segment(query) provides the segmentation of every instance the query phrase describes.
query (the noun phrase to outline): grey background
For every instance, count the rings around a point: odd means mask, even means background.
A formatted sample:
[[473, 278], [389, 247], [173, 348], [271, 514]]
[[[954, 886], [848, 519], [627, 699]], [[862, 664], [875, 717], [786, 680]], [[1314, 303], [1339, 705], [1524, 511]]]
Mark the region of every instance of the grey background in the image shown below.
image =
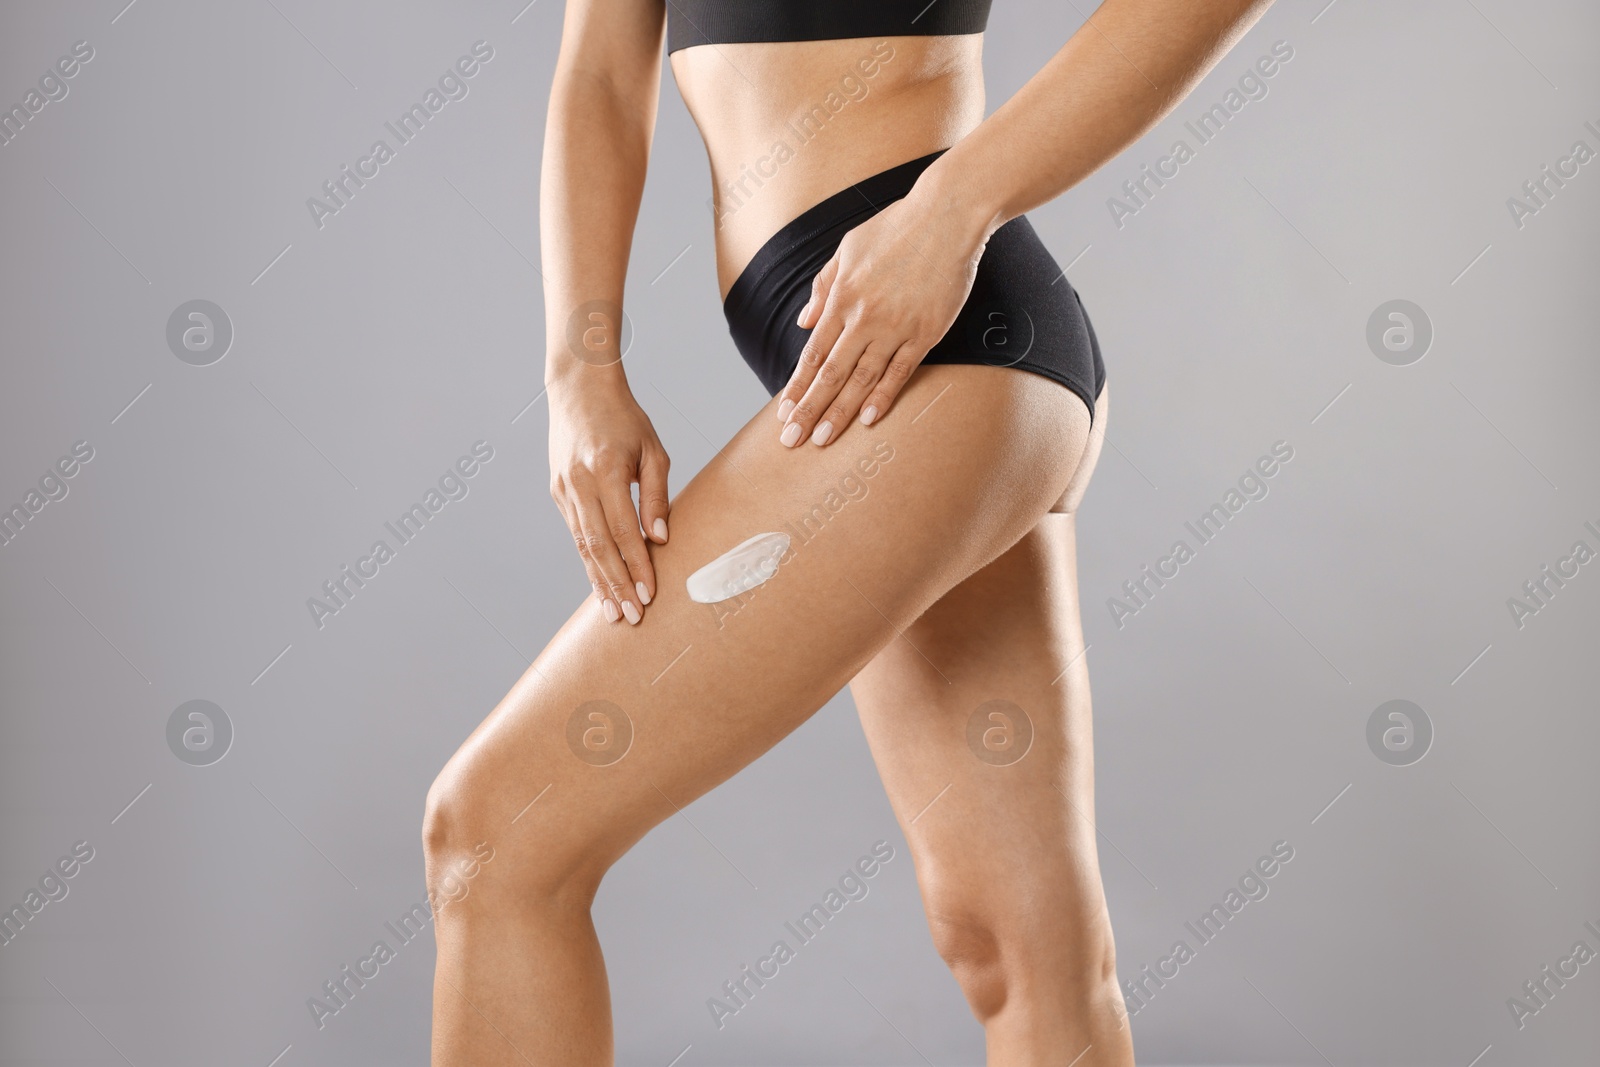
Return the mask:
[[[432, 942], [416, 940], [319, 1032], [305, 1002], [423, 895], [418, 827], [429, 780], [588, 589], [547, 487], [537, 247], [537, 163], [561, 12], [556, 0], [433, 4], [113, 0], [0, 6], [0, 102], [9, 108], [76, 40], [96, 56], [0, 155], [1, 503], [11, 506], [78, 439], [96, 456], [0, 555], [5, 637], [0, 654], [0, 903], [9, 908], [79, 839], [96, 856], [0, 955], [0, 1060], [8, 1064], [426, 1063]], [[1296, 858], [1133, 1021], [1142, 1063], [1569, 1064], [1591, 1056], [1600, 1032], [1600, 965], [1591, 964], [1519, 1032], [1505, 1001], [1600, 922], [1595, 826], [1600, 564], [1590, 564], [1519, 630], [1505, 601], [1599, 522], [1594, 293], [1600, 162], [1591, 163], [1519, 230], [1505, 200], [1600, 122], [1593, 4], [1281, 0], [1171, 119], [1035, 219], [1094, 315], [1116, 394], [1107, 450], [1080, 521], [1081, 576], [1096, 695], [1101, 849], [1124, 979], [1154, 961], [1278, 839]], [[977, 1064], [982, 1035], [927, 939], [909, 862], [845, 695], [772, 753], [651, 835], [607, 879], [597, 905], [624, 1064], [693, 1064]], [[684, 481], [765, 397], [727, 340], [714, 285], [705, 155], [669, 77], [630, 276], [631, 376]], [[880, 837], [899, 850], [871, 890], [720, 1033], [704, 1003]], [[480, 438], [496, 450], [469, 490], [319, 632], [304, 603]], [[457, 100], [320, 231], [304, 204], [480, 38], [496, 52]], [[1146, 608], [1118, 629], [1105, 603], [1279, 439], [1295, 458]], [[1117, 229], [1105, 203], [1280, 38], [1296, 56], [1145, 208]], [[987, 43], [991, 107], [1004, 100], [1079, 26], [1087, 7], [1002, 0]], [[234, 323], [232, 351], [207, 368], [181, 363], [164, 341], [168, 314], [193, 298], [217, 302]], [[1390, 367], [1366, 348], [1368, 314], [1396, 297], [1424, 307], [1436, 337], [1420, 363]], [[1367, 717], [1395, 697], [1424, 707], [1436, 736], [1422, 762], [1394, 768], [1366, 748]], [[191, 767], [167, 749], [167, 717], [194, 698], [225, 708], [236, 734], [223, 761]]]

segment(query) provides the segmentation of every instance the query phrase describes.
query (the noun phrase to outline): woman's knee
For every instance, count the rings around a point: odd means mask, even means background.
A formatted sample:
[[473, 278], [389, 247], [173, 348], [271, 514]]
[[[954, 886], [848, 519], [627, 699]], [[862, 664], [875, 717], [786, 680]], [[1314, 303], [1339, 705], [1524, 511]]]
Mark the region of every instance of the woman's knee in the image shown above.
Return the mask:
[[1030, 890], [1019, 885], [1007, 890], [947, 888], [928, 893], [928, 917], [934, 945], [961, 986], [976, 1017], [985, 1022], [999, 1014], [1017, 996], [1079, 1001], [1085, 1006], [1102, 999], [1106, 987], [1116, 988], [1115, 955], [1109, 921], [1103, 907], [1076, 906], [1062, 894], [1040, 886]]
[[459, 751], [435, 778], [426, 795], [422, 827], [424, 853], [430, 869], [430, 881], [436, 867], [442, 867], [474, 850], [473, 837], [480, 837], [489, 819], [486, 807], [474, 785], [475, 773]]
[[951, 971], [964, 993], [973, 1012], [981, 1022], [998, 1014], [1005, 1004], [1010, 986], [1007, 976], [1008, 961], [1002, 948], [1000, 934], [983, 916], [966, 909], [947, 906], [938, 909], [929, 906], [928, 917], [934, 947]]
[[[504, 802], [503, 774], [484, 753], [469, 746], [456, 753], [436, 778], [427, 794], [422, 827], [427, 887], [431, 905], [436, 909], [467, 900], [490, 905], [508, 900], [534, 905], [559, 897], [591, 898], [605, 869], [562, 820], [551, 821], [523, 817], [533, 804], [518, 812]], [[550, 780], [551, 775], [540, 775], [537, 767], [519, 767], [518, 778]]]
[[459, 751], [434, 780], [427, 793], [422, 828], [427, 888], [430, 904], [436, 910], [468, 895], [475, 880], [500, 852], [489, 839], [489, 812], [480, 792], [474, 788], [476, 774]]

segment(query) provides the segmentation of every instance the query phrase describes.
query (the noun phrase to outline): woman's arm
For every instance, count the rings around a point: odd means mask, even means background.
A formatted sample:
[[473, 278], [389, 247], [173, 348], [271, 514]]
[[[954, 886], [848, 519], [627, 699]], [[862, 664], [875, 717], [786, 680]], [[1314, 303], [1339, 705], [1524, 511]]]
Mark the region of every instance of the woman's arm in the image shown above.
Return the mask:
[[1057, 54], [1009, 100], [929, 168], [924, 178], [927, 195], [957, 219], [987, 236], [1004, 223], [1059, 196], [1135, 142], [1175, 108], [1262, 15], [1272, 0], [1107, 0]]
[[[609, 620], [636, 623], [655, 592], [655, 580], [641, 527], [659, 544], [666, 541], [668, 459], [649, 421], [631, 394], [622, 368], [620, 346], [623, 289], [633, 230], [638, 214], [657, 109], [665, 9], [659, 0], [569, 0], [548, 110], [541, 178], [540, 219], [546, 326], [546, 383], [550, 404], [551, 493], [570, 528], [602, 609]], [[630, 486], [640, 484], [640, 507], [635, 511]]]
[[1272, 0], [1106, 0], [1065, 46], [1009, 100], [925, 171], [910, 194], [848, 234], [837, 253], [819, 273], [798, 323], [813, 330], [793, 377], [782, 393], [783, 441], [795, 445], [826, 423], [829, 429], [812, 440], [826, 445], [859, 410], [868, 424], [885, 411], [928, 350], [949, 330], [967, 297], [985, 242], [1002, 224], [1062, 194], [1141, 137], [1176, 106], [1262, 14]]

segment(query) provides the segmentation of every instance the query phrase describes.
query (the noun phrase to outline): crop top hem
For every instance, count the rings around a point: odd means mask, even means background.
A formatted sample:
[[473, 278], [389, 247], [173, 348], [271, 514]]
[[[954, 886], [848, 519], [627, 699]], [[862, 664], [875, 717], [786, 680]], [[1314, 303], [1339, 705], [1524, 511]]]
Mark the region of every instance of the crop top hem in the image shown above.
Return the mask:
[[991, 0], [854, 0], [668, 0], [668, 53], [703, 44], [811, 41], [898, 36], [937, 36], [982, 33], [985, 29]]

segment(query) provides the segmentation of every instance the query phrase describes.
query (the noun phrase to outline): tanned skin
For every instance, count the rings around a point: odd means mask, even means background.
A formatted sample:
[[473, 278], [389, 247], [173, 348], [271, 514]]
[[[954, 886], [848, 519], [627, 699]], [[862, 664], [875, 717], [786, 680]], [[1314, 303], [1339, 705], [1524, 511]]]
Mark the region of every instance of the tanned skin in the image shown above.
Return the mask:
[[[1076, 394], [1041, 376], [997, 367], [919, 363], [960, 311], [987, 238], [1003, 223], [1056, 197], [1115, 156], [1172, 109], [1266, 9], [1261, 0], [1109, 0], [1011, 100], [984, 118], [981, 35], [698, 46], [672, 54], [673, 74], [704, 139], [717, 190], [769, 151], [775, 134], [883, 44], [868, 90], [736, 204], [719, 191], [715, 224], [720, 291], [786, 221], [853, 182], [944, 147], [910, 194], [852, 231], [818, 277], [800, 324], [814, 330], [793, 379], [671, 500], [666, 453], [612, 353], [607, 315], [619, 307], [655, 123], [666, 14], [661, 0], [569, 0], [550, 102], [540, 192], [552, 489], [595, 590], [443, 769], [429, 793], [423, 832], [438, 943], [433, 1038], [434, 1067], [596, 1067], [613, 1063], [610, 995], [589, 908], [605, 871], [650, 829], [757, 758], [849, 684], [877, 766], [912, 855], [934, 941], [984, 1029], [990, 1067], [1127, 1067], [1134, 1062], [1096, 854], [1090, 696], [1075, 569], [1075, 520], [1107, 427], [1109, 386], [1091, 414]], [[686, 576], [744, 539], [813, 514], [846, 477], [866, 487], [734, 609], [689, 601]], [[979, 760], [967, 742], [973, 712], [995, 699], [1021, 707], [1034, 734], [1026, 756], [1006, 766]], [[625, 755], [605, 748], [627, 733]]]

